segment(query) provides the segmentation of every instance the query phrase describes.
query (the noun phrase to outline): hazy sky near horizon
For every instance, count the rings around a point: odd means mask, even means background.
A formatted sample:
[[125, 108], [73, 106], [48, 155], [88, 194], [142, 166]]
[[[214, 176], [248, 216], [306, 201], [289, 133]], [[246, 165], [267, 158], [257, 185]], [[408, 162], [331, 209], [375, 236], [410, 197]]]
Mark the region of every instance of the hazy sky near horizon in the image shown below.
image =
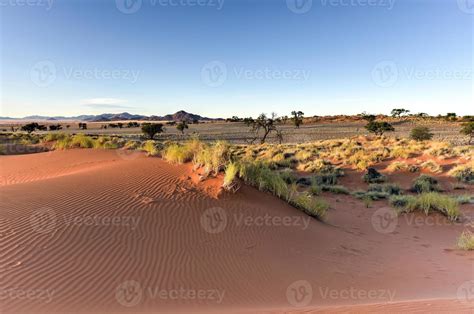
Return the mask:
[[403, 107], [413, 112], [474, 114], [473, 63], [474, 0], [184, 0], [0, 0], [1, 20], [1, 116], [19, 117], [33, 114], [48, 115], [70, 115], [124, 112], [161, 115], [183, 110], [211, 117], [254, 116], [262, 112], [284, 115], [296, 109], [304, 111], [306, 115], [351, 114], [363, 112], [389, 113], [392, 108]]

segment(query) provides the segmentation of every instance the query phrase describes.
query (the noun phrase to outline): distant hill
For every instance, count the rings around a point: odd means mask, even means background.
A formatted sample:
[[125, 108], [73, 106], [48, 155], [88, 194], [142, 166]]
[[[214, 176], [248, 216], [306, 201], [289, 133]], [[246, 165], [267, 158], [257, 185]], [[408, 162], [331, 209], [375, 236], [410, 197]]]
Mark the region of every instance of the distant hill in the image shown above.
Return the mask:
[[150, 116], [131, 114], [127, 112], [119, 113], [105, 113], [97, 115], [84, 115], [67, 117], [65, 116], [47, 116], [33, 115], [20, 118], [0, 117], [0, 120], [42, 120], [47, 121], [70, 120], [97, 122], [122, 121], [127, 120], [161, 121], [183, 121], [181, 120], [193, 121], [197, 120], [201, 121], [224, 120], [222, 119], [215, 119], [204, 117], [181, 110], [173, 114], [168, 114], [164, 116], [158, 116], [154, 115]]

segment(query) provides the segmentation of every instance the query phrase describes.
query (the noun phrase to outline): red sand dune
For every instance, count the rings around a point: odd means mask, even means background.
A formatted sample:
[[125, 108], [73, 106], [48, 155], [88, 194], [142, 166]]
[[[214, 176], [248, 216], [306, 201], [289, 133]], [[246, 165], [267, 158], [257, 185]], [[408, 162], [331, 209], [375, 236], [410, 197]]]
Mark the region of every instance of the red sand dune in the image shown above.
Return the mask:
[[[142, 155], [121, 157], [116, 151], [72, 150], [29, 155], [1, 157], [0, 266], [0, 307], [3, 313], [74, 312], [284, 312], [382, 312], [443, 311], [472, 313], [473, 305], [474, 254], [454, 249], [455, 240], [466, 227], [466, 222], [451, 225], [441, 215], [429, 220], [420, 213], [399, 218], [394, 224], [380, 225], [380, 210], [388, 204], [375, 201], [373, 208], [365, 208], [362, 202], [350, 196], [324, 195], [332, 206], [326, 224], [313, 220], [280, 200], [245, 186], [235, 195], [223, 194], [216, 199], [188, 180], [189, 166], [172, 166], [157, 158], [147, 158]], [[463, 205], [462, 210], [471, 217], [474, 211], [471, 205]]]

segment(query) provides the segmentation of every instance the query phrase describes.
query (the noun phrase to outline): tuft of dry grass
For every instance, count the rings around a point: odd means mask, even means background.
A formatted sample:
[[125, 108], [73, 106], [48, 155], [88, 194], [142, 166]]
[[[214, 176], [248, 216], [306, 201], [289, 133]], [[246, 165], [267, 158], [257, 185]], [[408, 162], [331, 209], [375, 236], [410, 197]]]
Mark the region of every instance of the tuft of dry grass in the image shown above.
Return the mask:
[[458, 239], [457, 242], [457, 246], [459, 249], [466, 250], [474, 250], [474, 233], [473, 233], [469, 231], [464, 231]]

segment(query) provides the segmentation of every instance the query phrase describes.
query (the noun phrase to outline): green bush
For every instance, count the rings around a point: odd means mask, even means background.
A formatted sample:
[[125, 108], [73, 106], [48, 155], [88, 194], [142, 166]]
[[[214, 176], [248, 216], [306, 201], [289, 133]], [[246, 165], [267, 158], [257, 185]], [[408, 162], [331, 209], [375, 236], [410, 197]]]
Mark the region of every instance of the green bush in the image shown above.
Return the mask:
[[417, 141], [421, 141], [430, 140], [432, 139], [434, 134], [432, 133], [428, 127], [420, 126], [413, 128], [410, 133], [410, 138]]
[[422, 174], [424, 175], [421, 175], [413, 181], [412, 187], [412, 191], [418, 193], [425, 193], [429, 192], [440, 191], [440, 188], [438, 184], [438, 181], [433, 177], [426, 175]]

